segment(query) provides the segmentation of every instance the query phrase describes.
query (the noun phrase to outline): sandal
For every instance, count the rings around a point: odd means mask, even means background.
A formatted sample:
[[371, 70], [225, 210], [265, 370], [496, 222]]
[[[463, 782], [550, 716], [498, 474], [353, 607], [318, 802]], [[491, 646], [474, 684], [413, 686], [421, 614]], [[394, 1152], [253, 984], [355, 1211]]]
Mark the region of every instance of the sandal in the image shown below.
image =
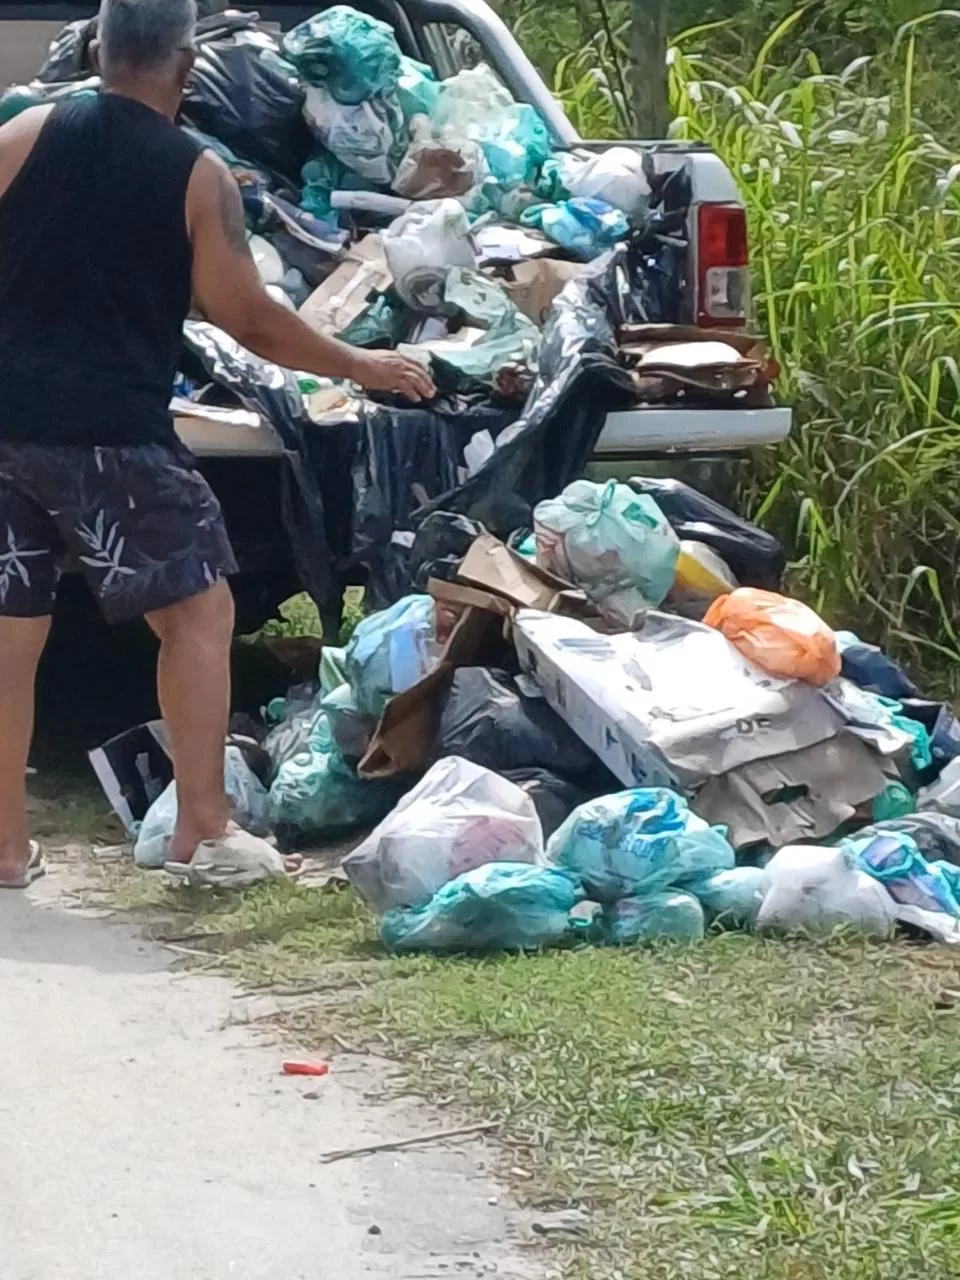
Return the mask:
[[22, 890], [27, 888], [46, 873], [46, 867], [41, 849], [37, 841], [30, 841], [29, 854], [27, 865], [19, 876], [9, 879], [0, 879], [0, 889]]

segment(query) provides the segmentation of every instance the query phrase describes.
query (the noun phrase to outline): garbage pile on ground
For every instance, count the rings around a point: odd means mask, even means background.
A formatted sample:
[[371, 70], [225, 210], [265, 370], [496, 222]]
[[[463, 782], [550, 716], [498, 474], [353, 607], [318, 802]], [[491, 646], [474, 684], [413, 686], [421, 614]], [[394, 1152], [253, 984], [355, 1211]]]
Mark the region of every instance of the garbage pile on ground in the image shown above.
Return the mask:
[[[320, 607], [327, 630], [336, 632], [344, 583], [363, 583], [377, 606], [391, 603], [416, 586], [406, 567], [407, 540], [429, 510], [457, 511], [503, 538], [532, 519], [532, 508], [580, 475], [611, 409], [654, 403], [709, 406], [766, 404], [776, 371], [760, 341], [722, 330], [705, 333], [680, 324], [688, 264], [689, 177], [654, 154], [623, 146], [602, 151], [556, 148], [537, 110], [515, 100], [485, 63], [442, 80], [403, 52], [391, 27], [349, 6], [337, 4], [285, 33], [252, 13], [215, 13], [198, 24], [196, 65], [183, 102], [180, 125], [226, 160], [243, 193], [251, 249], [268, 290], [309, 324], [361, 347], [395, 347], [429, 365], [440, 393], [434, 403], [416, 408], [270, 365], [201, 319], [188, 320], [174, 406], [180, 414], [255, 413], [277, 429], [289, 461], [284, 516], [301, 579]], [[96, 91], [98, 82], [90, 51], [96, 20], [72, 22], [56, 37], [34, 83], [9, 89], [0, 100], [0, 120], [38, 103]]]
[[[437, 513], [420, 545], [427, 588], [363, 619], [345, 648], [323, 647], [315, 680], [267, 708], [263, 725], [226, 745], [226, 775], [237, 823], [252, 833], [274, 832], [281, 854], [356, 835], [342, 871], [378, 919], [384, 944], [393, 950], [483, 951], [581, 944], [624, 946], [657, 939], [696, 942], [717, 927], [777, 934], [849, 927], [883, 940], [899, 926], [945, 941], [960, 942], [960, 726], [948, 707], [926, 699], [888, 656], [849, 633], [835, 633], [807, 605], [775, 592], [784, 558], [774, 539], [680, 483], [639, 479], [628, 484], [579, 481], [536, 507], [533, 538], [518, 529], [514, 548], [452, 513]], [[136, 829], [135, 858], [142, 867], [160, 866], [175, 816], [175, 796], [155, 767], [130, 770], [133, 788], [115, 782], [107, 793], [143, 808], [146, 775], [156, 796]], [[115, 779], [124, 751], [146, 761], [162, 730], [148, 726], [97, 752], [99, 776]]]

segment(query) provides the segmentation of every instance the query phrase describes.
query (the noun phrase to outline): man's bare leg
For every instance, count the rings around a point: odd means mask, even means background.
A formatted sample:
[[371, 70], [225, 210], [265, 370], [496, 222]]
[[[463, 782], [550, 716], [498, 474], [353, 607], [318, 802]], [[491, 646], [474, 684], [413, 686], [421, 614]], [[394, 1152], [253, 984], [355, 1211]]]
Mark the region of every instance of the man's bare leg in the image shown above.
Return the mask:
[[29, 838], [26, 805], [26, 772], [34, 722], [35, 680], [37, 668], [50, 628], [50, 618], [5, 618], [0, 618], [0, 880], [13, 880], [25, 870], [29, 854]]
[[150, 615], [147, 620], [161, 642], [158, 666], [158, 691], [161, 711], [170, 734], [177, 790], [178, 818], [168, 860], [188, 863], [200, 842], [221, 837], [226, 831], [230, 810], [224, 787], [224, 747], [228, 726], [230, 698], [230, 651], [234, 622], [233, 600], [227, 583], [221, 582], [200, 595]]

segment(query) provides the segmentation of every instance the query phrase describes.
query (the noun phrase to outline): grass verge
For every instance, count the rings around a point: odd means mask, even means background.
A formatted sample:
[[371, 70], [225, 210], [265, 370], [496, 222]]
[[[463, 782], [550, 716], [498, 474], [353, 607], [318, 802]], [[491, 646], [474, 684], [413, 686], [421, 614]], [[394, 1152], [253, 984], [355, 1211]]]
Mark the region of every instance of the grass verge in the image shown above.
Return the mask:
[[220, 955], [222, 965], [243, 981], [312, 995], [286, 1022], [307, 1046], [379, 1039], [406, 1064], [412, 1088], [436, 1098], [452, 1098], [501, 1119], [520, 1195], [546, 1208], [584, 1205], [592, 1215], [587, 1239], [561, 1248], [563, 1276], [573, 1280], [672, 1280], [676, 1277], [806, 1280], [878, 1280], [959, 1276], [960, 1178], [960, 971], [951, 952], [903, 944], [880, 947], [849, 940], [783, 943], [723, 934], [694, 949], [594, 950], [481, 960], [384, 957], [377, 947], [372, 920], [345, 889], [319, 892], [277, 884], [229, 901], [167, 899], [179, 907], [178, 937]]

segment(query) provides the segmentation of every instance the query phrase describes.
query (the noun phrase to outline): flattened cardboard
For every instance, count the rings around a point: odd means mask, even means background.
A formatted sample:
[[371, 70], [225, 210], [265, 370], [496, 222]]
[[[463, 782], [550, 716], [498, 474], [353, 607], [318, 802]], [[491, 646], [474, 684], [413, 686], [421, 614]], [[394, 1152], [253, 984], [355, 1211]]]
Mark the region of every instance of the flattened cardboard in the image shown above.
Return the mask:
[[549, 611], [560, 593], [576, 590], [572, 584], [526, 560], [490, 534], [482, 534], [475, 540], [463, 561], [457, 575], [459, 581], [506, 598], [518, 608], [528, 608]]

